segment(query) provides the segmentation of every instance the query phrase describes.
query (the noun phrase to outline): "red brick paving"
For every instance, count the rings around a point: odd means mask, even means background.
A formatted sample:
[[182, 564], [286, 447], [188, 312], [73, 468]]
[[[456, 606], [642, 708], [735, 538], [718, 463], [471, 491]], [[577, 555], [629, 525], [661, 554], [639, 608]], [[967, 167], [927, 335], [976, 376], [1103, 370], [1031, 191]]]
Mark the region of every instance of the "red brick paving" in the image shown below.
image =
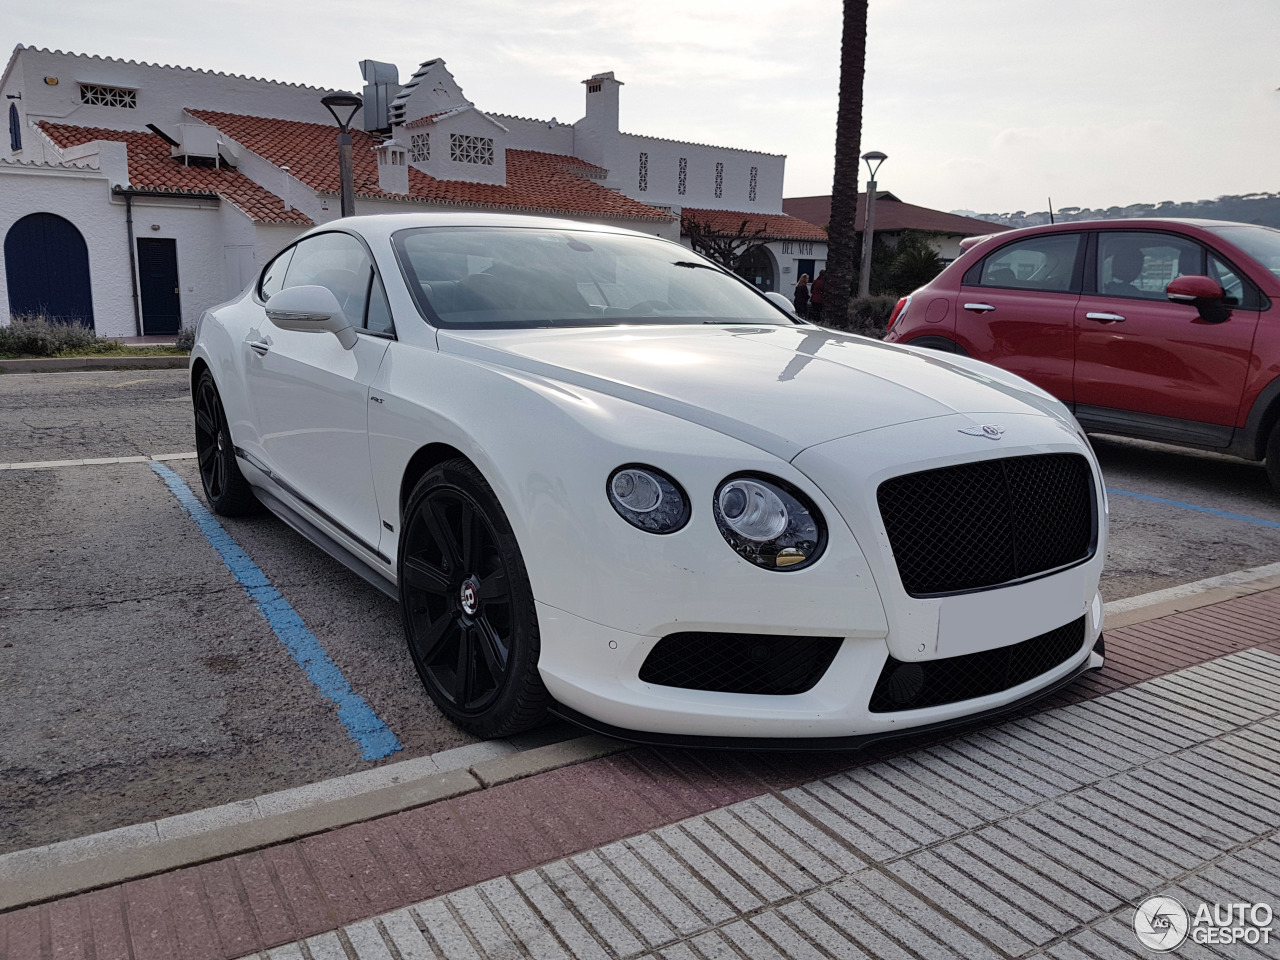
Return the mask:
[[[233, 958], [321, 932], [494, 877], [522, 870], [773, 790], [780, 790], [941, 737], [881, 744], [859, 753], [749, 753], [641, 748], [287, 844], [0, 915], [0, 960], [52, 957], [145, 960], [151, 957]], [[1029, 712], [1100, 696], [1125, 686], [1255, 645], [1280, 655], [1280, 589], [1267, 592], [1107, 632], [1108, 666], [1033, 707]]]

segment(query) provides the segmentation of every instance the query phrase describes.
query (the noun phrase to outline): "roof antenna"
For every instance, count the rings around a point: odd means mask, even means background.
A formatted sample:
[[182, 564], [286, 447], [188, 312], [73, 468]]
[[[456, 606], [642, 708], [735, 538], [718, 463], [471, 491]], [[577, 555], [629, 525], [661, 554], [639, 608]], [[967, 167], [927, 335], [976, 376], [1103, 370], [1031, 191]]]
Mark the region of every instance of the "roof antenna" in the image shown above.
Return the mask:
[[1053, 209], [1051, 196], [1048, 199], [1050, 222], [1051, 224], [1055, 223], [1055, 219]]

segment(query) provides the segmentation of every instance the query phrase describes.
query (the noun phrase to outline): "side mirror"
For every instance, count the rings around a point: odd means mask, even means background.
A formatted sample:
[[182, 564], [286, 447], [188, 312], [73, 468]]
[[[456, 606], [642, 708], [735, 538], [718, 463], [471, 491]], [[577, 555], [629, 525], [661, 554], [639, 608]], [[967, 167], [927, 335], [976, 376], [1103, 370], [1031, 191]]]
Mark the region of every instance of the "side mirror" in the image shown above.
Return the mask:
[[282, 329], [306, 332], [329, 332], [334, 334], [345, 349], [352, 349], [358, 341], [358, 337], [333, 293], [327, 287], [316, 285], [305, 285], [282, 289], [270, 298], [266, 307], [266, 315], [273, 324]]
[[794, 304], [782, 294], [776, 291], [769, 291], [764, 294], [769, 300], [792, 316], [798, 316], [795, 310]]
[[1171, 302], [1191, 303], [1197, 301], [1220, 300], [1224, 297], [1223, 288], [1210, 277], [1201, 275], [1185, 275], [1176, 278], [1169, 283], [1166, 289], [1166, 297]]
[[1172, 303], [1183, 303], [1197, 307], [1201, 321], [1208, 323], [1220, 323], [1230, 319], [1231, 309], [1223, 303], [1225, 293], [1220, 284], [1208, 276], [1198, 275], [1185, 275], [1176, 278], [1170, 282], [1166, 288], [1166, 298]]

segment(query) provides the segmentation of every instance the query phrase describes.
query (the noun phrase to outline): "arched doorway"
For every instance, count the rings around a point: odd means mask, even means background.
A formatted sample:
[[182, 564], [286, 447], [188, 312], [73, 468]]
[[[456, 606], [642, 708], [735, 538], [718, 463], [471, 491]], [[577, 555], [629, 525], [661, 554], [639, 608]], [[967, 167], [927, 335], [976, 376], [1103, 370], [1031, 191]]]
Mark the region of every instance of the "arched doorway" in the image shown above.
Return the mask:
[[58, 322], [94, 325], [87, 246], [80, 232], [70, 221], [51, 213], [34, 213], [21, 218], [12, 225], [5, 237], [4, 253], [10, 315], [14, 317], [26, 315], [43, 315]]
[[764, 292], [776, 290], [776, 283], [772, 259], [763, 245], [756, 245], [745, 252], [742, 256], [735, 272]]

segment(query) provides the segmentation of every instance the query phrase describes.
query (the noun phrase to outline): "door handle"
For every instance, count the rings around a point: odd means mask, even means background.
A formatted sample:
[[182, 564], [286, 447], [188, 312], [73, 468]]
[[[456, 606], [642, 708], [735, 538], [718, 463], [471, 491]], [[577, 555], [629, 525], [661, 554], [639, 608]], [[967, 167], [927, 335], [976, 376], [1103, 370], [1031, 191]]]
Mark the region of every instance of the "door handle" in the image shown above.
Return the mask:
[[259, 340], [257, 341], [247, 341], [249, 347], [255, 351], [260, 356], [264, 356], [269, 351], [271, 344], [264, 340]]
[[1112, 313], [1098, 312], [1090, 312], [1086, 313], [1086, 319], [1102, 323], [1124, 322], [1126, 318], [1122, 315]]
[[964, 309], [970, 311], [980, 313], [991, 312], [996, 309], [994, 305], [978, 302], [964, 303]]

